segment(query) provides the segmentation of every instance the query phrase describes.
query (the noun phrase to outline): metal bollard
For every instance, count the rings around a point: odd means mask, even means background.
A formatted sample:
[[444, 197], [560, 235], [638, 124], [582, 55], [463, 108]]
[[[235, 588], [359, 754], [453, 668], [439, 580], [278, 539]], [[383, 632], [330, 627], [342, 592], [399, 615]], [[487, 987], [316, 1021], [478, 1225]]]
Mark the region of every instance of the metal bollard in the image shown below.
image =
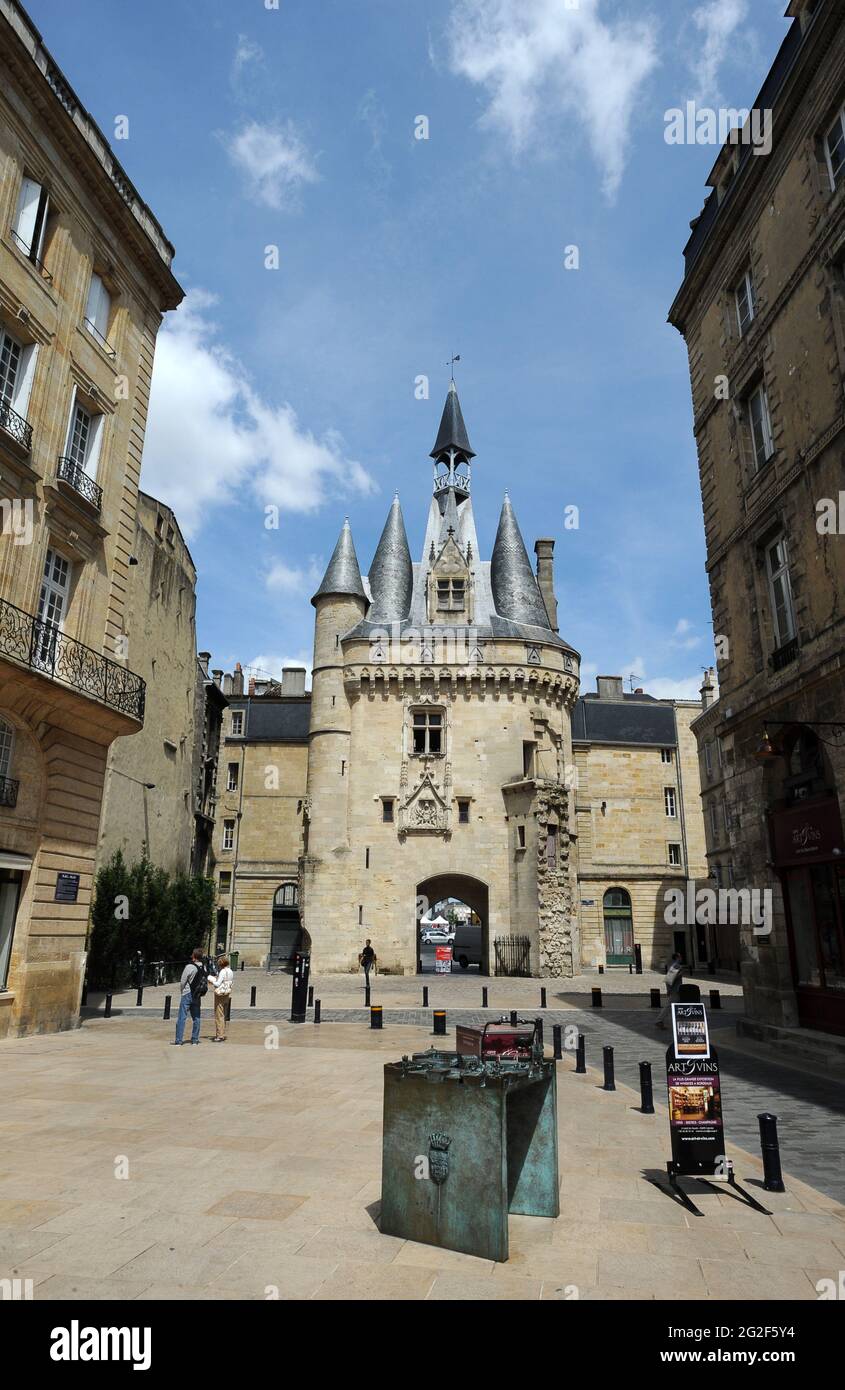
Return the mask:
[[516, 1027], [518, 1024], [518, 1015], [517, 1011], [513, 1010], [510, 1013], [510, 1023], [511, 1027]]
[[365, 1007], [371, 1007], [371, 988], [368, 982], [365, 987]]
[[585, 1046], [585, 1039], [584, 1035], [579, 1033], [576, 1052], [576, 1063], [575, 1072], [578, 1074], [586, 1074]]
[[661, 1006], [661, 996], [659, 988], [652, 988], [650, 991], [650, 1007], [659, 1009]]
[[600, 964], [598, 967], [598, 973], [602, 976], [605, 972], [605, 966]]
[[256, 1005], [257, 987], [252, 985], [251, 990], [250, 1007], [255, 1007]]
[[245, 966], [245, 962], [243, 959], [240, 963], [240, 971], [244, 971]]
[[136, 1007], [141, 1006], [143, 1001], [143, 985], [137, 989]]
[[433, 1013], [433, 1030], [435, 1035], [446, 1035], [446, 1010], [435, 1010]]
[[553, 1055], [555, 1060], [562, 1059], [562, 1025], [553, 1025]]
[[429, 1005], [429, 988], [426, 986], [424, 986], [422, 992], [422, 1006], [426, 1009]]
[[633, 975], [633, 966], [631, 962], [629, 962], [629, 975]]
[[768, 1191], [781, 1192], [786, 1191], [782, 1176], [777, 1129], [777, 1116], [765, 1112], [758, 1115], [764, 1172], [763, 1188]]
[[547, 992], [546, 987], [541, 987], [540, 993], [541, 997], [540, 1003], [540, 1007], [544, 1009], [547, 1007]]
[[641, 1114], [654, 1114], [651, 1065], [647, 1060], [639, 1063], [641, 1098]]
[[609, 1045], [604, 1045], [603, 1050], [604, 1082], [603, 1089], [606, 1091], [615, 1091], [614, 1060], [614, 1052], [613, 1047]]
[[383, 1006], [377, 1005], [373, 1005], [370, 1009], [370, 1025], [371, 1029], [381, 1030], [383, 1027]]
[[603, 1007], [602, 995], [602, 991], [600, 987], [592, 987], [591, 993], [592, 997], [592, 1007], [597, 1008]]
[[313, 1022], [318, 1025], [321, 1021], [321, 1002], [318, 998], [314, 1003], [314, 1015]]
[[538, 1017], [535, 1020], [535, 1024], [541, 1050], [544, 1048], [544, 1035], [543, 1022], [542, 1018]]
[[635, 974], [642, 975], [642, 949], [640, 943], [635, 943], [634, 949], [635, 955]]
[[112, 999], [113, 997], [111, 993], [106, 993], [104, 1016], [107, 1018], [111, 1016], [112, 1008]]
[[308, 1007], [312, 1007], [314, 1000], [314, 986], [310, 985], [308, 989]]
[[709, 992], [710, 1004], [711, 1008], [715, 1010], [717, 1009], [721, 1009], [721, 1004], [720, 991], [717, 989], [711, 989]]
[[165, 1021], [169, 1020], [171, 1016], [171, 1009], [172, 995], [166, 995], [164, 1000], [163, 1019]]
[[488, 987], [482, 987], [482, 1008], [488, 1008]]

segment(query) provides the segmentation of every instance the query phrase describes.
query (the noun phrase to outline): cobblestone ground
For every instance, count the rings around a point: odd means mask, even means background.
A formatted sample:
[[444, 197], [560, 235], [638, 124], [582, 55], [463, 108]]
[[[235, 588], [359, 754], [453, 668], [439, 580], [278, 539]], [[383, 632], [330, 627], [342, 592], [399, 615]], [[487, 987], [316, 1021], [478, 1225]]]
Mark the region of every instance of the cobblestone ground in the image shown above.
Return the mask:
[[[574, 1022], [586, 1035], [588, 1064], [598, 1062], [603, 1042], [616, 1048], [618, 1090], [605, 1093], [598, 1071], [576, 1076], [571, 1055], [558, 1065], [561, 1214], [557, 1219], [510, 1218], [510, 1260], [496, 1264], [379, 1234], [382, 1064], [432, 1044], [430, 1014], [408, 1009], [412, 1024], [388, 1018], [383, 1032], [369, 1029], [364, 1011], [325, 1026], [288, 1024], [277, 1010], [235, 1010], [227, 1045], [172, 1048], [172, 1025], [134, 1009], [85, 1021], [78, 1031], [0, 1043], [5, 1109], [0, 1175], [0, 1277], [32, 1278], [35, 1298], [336, 1299], [562, 1299], [640, 1298], [816, 1300], [819, 1279], [836, 1279], [845, 1259], [845, 1208], [820, 1168], [817, 1186], [801, 1180], [806, 1166], [796, 1127], [830, 1122], [834, 1161], [842, 1162], [841, 1086], [772, 1067], [757, 1081], [743, 1058], [721, 1049], [729, 1152], [742, 1182], [772, 1213], [756, 1212], [723, 1190], [688, 1184], [702, 1217], [695, 1217], [653, 1185], [665, 1172], [669, 1129], [657, 1068], [654, 1116], [641, 1115], [633, 1083], [641, 1056], [658, 1062], [665, 1039], [638, 1008], [610, 1015], [566, 1008], [549, 1011], [545, 1021]], [[762, 1193], [754, 1116], [769, 1093], [783, 1119], [786, 1194]], [[713, 1020], [720, 1047], [730, 1031], [729, 1018]], [[746, 1132], [755, 1141], [747, 1154], [736, 1143]]]

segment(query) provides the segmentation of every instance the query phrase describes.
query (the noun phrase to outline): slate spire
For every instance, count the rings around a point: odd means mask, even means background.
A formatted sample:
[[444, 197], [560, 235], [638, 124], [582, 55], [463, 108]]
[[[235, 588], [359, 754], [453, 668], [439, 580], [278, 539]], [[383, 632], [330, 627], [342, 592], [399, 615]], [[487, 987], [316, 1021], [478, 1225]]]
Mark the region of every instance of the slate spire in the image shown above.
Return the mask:
[[436, 441], [430, 457], [436, 460], [451, 448], [463, 455], [469, 460], [475, 456], [469, 442], [454, 379], [451, 379]]
[[331, 595], [345, 595], [358, 597], [367, 602], [348, 518], [346, 518], [325, 574], [311, 601], [315, 605], [318, 598]]
[[506, 492], [503, 504], [492, 554], [490, 575], [492, 592], [496, 610], [499, 616], [523, 624], [549, 628], [549, 619], [541, 593], [535, 577], [511, 503]]
[[413, 568], [399, 498], [395, 495], [369, 571], [369, 584], [373, 604], [367, 618], [370, 622], [387, 623], [406, 619], [410, 612], [413, 584]]

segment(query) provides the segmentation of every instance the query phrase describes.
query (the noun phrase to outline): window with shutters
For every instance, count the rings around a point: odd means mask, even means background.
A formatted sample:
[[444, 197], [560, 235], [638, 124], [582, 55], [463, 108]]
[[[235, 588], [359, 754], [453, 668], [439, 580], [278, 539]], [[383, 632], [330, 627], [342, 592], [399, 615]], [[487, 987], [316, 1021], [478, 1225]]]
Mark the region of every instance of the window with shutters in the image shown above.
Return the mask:
[[[32, 343], [26, 344], [4, 329], [0, 329], [0, 411], [12, 409], [21, 418], [26, 418], [34, 373], [37, 345]], [[0, 423], [6, 423], [0, 417]]]
[[104, 425], [104, 417], [102, 413], [96, 413], [80, 397], [78, 391], [74, 387], [65, 451], [65, 456], [73, 467], [93, 478], [97, 477]]
[[45, 186], [26, 174], [22, 182], [12, 228], [13, 241], [19, 251], [39, 269], [43, 270], [43, 257], [49, 209], [49, 196]]
[[796, 638], [796, 630], [787, 544], [785, 537], [781, 537], [767, 547], [767, 560], [768, 582], [775, 638], [779, 649]]
[[751, 451], [755, 470], [760, 471], [774, 454], [774, 447], [768, 399], [765, 389], [761, 384], [749, 397], [747, 404]]
[[110, 357], [114, 358], [115, 353], [108, 339], [111, 320], [112, 297], [99, 273], [92, 272], [83, 323], [85, 327]]

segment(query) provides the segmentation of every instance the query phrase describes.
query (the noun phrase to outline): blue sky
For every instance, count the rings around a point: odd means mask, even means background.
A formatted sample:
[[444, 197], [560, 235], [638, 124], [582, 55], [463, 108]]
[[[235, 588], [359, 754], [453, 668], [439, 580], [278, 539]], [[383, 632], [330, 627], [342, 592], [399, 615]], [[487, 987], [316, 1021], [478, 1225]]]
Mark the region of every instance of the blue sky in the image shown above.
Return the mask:
[[[456, 375], [475, 459], [472, 491], [482, 551], [488, 559], [503, 494], [508, 489], [530, 552], [536, 535], [555, 534], [560, 633], [583, 654], [585, 689], [597, 671], [635, 676], [654, 694], [694, 694], [713, 650], [685, 348], [665, 317], [680, 280], [689, 220], [700, 211], [715, 148], [664, 142], [664, 113], [692, 99], [703, 106], [750, 106], [787, 27], [784, 0], [579, 0], [381, 0], [272, 0], [29, 0], [28, 8], [48, 47], [107, 136], [119, 114], [129, 118], [129, 137], [113, 148], [178, 250], [174, 268], [189, 297], [160, 334], [142, 485], [175, 507], [198, 567], [198, 643], [227, 671], [237, 662], [275, 671], [284, 660], [310, 660], [314, 613], [309, 601], [347, 513], [365, 572], [395, 490], [399, 490], [414, 559], [419, 557], [431, 487], [430, 460], [453, 352], [462, 354]], [[564, 530], [564, 508], [579, 507], [579, 529]], [[279, 506], [278, 530], [265, 527], [266, 506]], [[565, 269], [566, 247], [578, 246], [579, 269]], [[415, 381], [429, 377], [430, 399], [416, 399]], [[417, 117], [428, 117], [428, 140], [415, 139]], [[278, 246], [278, 270], [265, 266], [267, 246]]]

